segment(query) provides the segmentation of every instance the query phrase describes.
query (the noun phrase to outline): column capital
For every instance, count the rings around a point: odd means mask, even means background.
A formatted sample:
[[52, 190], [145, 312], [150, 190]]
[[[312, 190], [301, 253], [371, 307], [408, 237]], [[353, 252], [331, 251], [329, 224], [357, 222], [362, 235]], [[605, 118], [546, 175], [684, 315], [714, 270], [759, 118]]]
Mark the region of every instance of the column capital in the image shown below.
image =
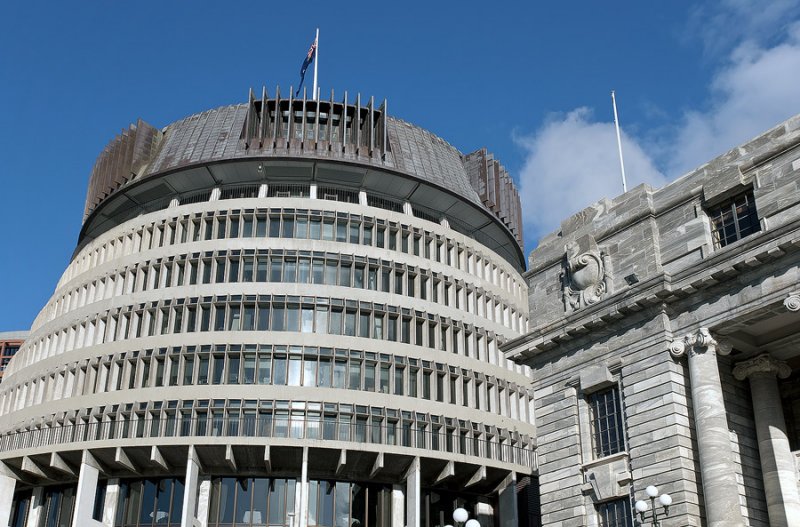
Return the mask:
[[696, 354], [703, 353], [710, 350], [712, 353], [716, 352], [722, 355], [728, 355], [732, 349], [730, 342], [725, 338], [716, 339], [712, 336], [708, 328], [700, 328], [696, 331], [688, 334], [681, 338], [676, 339], [671, 342], [669, 350], [672, 356], [678, 358], [687, 354], [691, 356]]
[[800, 311], [800, 291], [797, 291], [790, 293], [784, 301], [784, 305], [788, 311], [796, 312]]
[[784, 361], [777, 360], [767, 353], [764, 353], [754, 358], [737, 363], [733, 369], [733, 374], [735, 378], [741, 381], [755, 374], [766, 374], [773, 375], [783, 379], [788, 378], [792, 370]]

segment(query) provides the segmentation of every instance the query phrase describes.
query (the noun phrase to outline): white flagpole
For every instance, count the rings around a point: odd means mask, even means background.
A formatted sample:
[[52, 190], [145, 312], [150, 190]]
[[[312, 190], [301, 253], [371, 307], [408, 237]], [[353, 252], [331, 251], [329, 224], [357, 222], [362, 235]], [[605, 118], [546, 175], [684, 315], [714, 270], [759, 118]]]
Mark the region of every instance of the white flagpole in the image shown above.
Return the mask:
[[616, 104], [615, 97], [615, 92], [613, 89], [611, 93], [614, 116], [614, 120], [615, 124], [619, 155], [621, 171], [623, 189], [623, 193], [627, 192], [627, 188], [625, 172], [622, 149], [620, 132], [619, 123]]
[[318, 100], [317, 79], [318, 70], [318, 66], [319, 58], [318, 60], [319, 51], [319, 28], [316, 29], [315, 44], [314, 69], [313, 94], [314, 100]]

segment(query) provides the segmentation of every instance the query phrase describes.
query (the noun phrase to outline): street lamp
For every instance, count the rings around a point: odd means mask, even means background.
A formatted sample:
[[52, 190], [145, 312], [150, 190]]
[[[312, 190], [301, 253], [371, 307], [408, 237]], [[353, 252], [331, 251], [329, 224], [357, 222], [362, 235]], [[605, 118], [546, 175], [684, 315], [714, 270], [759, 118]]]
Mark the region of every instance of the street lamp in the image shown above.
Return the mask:
[[[469, 514], [467, 510], [461, 507], [454, 510], [452, 517], [454, 521], [458, 527], [481, 527], [480, 522], [475, 519], [469, 519]], [[451, 527], [453, 526], [447, 525], [444, 527]]]
[[650, 500], [650, 504], [643, 500], [637, 500], [634, 506], [637, 513], [639, 513], [640, 519], [642, 523], [646, 520], [646, 511], [652, 508], [651, 514], [653, 527], [660, 527], [659, 514], [658, 510], [656, 508], [656, 498], [658, 497], [659, 504], [663, 507], [663, 515], [668, 517], [669, 511], [669, 507], [672, 503], [672, 499], [670, 495], [665, 493], [659, 496], [657, 487], [650, 485], [645, 490]]

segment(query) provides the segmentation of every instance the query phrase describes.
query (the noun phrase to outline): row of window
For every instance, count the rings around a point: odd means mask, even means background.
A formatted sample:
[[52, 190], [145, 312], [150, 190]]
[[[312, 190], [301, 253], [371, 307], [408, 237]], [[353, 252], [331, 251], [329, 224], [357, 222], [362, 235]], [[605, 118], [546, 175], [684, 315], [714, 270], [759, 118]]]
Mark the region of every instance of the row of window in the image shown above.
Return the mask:
[[371, 290], [408, 296], [461, 309], [493, 321], [520, 332], [527, 326], [523, 316], [502, 300], [472, 285], [453, 280], [428, 270], [382, 260], [331, 253], [305, 251], [255, 250], [210, 252], [179, 255], [175, 258], [140, 263], [122, 272], [96, 279], [65, 294], [55, 301], [51, 316], [52, 319], [96, 301], [120, 295], [165, 288], [206, 284], [267, 282], [329, 285]]
[[472, 456], [529, 466], [535, 463], [529, 437], [515, 432], [452, 418], [380, 407], [299, 401], [216, 400], [168, 401], [164, 404], [145, 403], [99, 407], [89, 415], [67, 417], [56, 420], [50, 419], [47, 424], [10, 433], [0, 437], [0, 446], [4, 451], [75, 442], [163, 437], [263, 437], [341, 441], [406, 447]]
[[495, 285], [522, 301], [526, 301], [524, 286], [516, 272], [499, 265], [490, 257], [483, 256], [470, 247], [448, 239], [440, 234], [407, 225], [372, 217], [331, 211], [300, 209], [245, 209], [228, 211], [209, 211], [151, 223], [136, 231], [108, 241], [74, 261], [65, 272], [62, 282], [69, 280], [104, 263], [127, 255], [165, 246], [214, 239], [264, 237], [322, 240], [373, 246], [415, 255], [454, 267]]
[[[189, 346], [182, 354], [181, 348], [161, 349], [154, 355], [152, 350], [128, 353], [115, 359], [108, 357], [101, 361], [75, 363], [25, 385], [22, 390], [11, 392], [23, 401], [25, 407], [52, 400], [128, 389], [169, 386], [257, 384], [333, 388], [385, 393], [471, 407], [527, 422], [531, 397], [524, 388], [493, 377], [437, 362], [355, 350], [293, 346], [247, 345]], [[11, 407], [19, 407], [19, 403], [3, 395], [0, 406], [5, 412]]]
[[159, 335], [229, 331], [281, 331], [349, 336], [396, 342], [447, 351], [511, 369], [521, 369], [503, 357], [498, 348], [503, 342], [503, 337], [457, 320], [418, 311], [381, 304], [324, 297], [305, 297], [274, 295], [232, 295], [215, 297], [168, 299], [157, 305], [139, 304], [97, 314], [95, 318], [81, 322], [35, 341], [30, 346], [31, 352], [23, 356], [14, 366], [19, 369], [51, 356], [94, 345]]
[[[293, 478], [243, 477], [216, 477], [211, 479], [208, 500], [208, 517], [203, 520], [210, 527], [292, 527], [295, 523], [295, 503], [297, 480]], [[392, 487], [384, 484], [313, 479], [308, 481], [308, 525], [312, 527], [390, 527], [392, 523]], [[117, 495], [109, 491], [109, 480], [100, 480], [98, 484], [93, 517], [100, 522], [108, 499], [116, 499], [116, 515], [113, 527], [177, 527], [181, 525], [181, 514], [185, 490], [183, 478], [120, 479]], [[421, 527], [435, 527], [449, 522], [454, 509], [461, 506], [473, 511], [477, 505], [477, 499], [463, 492], [453, 493], [423, 489], [421, 495]], [[46, 487], [43, 493], [43, 515], [39, 525], [32, 527], [65, 527], [70, 525], [76, 494], [76, 484]], [[16, 492], [12, 503], [11, 527], [25, 527], [32, 496], [32, 490]]]

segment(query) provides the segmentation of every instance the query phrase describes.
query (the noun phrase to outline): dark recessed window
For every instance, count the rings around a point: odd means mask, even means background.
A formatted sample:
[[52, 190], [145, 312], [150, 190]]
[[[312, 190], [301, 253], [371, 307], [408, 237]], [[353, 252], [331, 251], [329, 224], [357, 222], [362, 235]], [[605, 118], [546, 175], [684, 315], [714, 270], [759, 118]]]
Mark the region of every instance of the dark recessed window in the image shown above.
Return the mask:
[[754, 200], [753, 191], [749, 190], [722, 203], [709, 208], [707, 212], [711, 222], [715, 247], [724, 247], [749, 235], [760, 230], [760, 224]]
[[589, 396], [589, 401], [592, 418], [594, 450], [597, 457], [603, 457], [624, 451], [623, 421], [618, 387], [614, 387], [594, 393]]
[[619, 499], [602, 503], [597, 506], [600, 527], [633, 527], [633, 521], [630, 500], [626, 498]]

